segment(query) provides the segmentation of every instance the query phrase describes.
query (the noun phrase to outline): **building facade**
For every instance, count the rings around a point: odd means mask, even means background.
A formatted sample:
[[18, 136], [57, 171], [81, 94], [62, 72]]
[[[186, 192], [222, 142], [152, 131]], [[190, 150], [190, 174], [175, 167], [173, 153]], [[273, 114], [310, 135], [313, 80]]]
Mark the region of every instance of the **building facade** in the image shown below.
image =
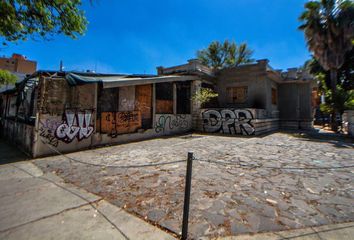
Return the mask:
[[[304, 74], [298, 71], [294, 79], [290, 74], [272, 70], [269, 66], [267, 60], [261, 60], [256, 63], [223, 70], [215, 73], [196, 60], [191, 60], [186, 64], [169, 68], [157, 67], [157, 75], [127, 75], [61, 72], [37, 72], [20, 83], [16, 88], [0, 93], [1, 103], [1, 135], [12, 141], [33, 157], [74, 151], [102, 145], [121, 143], [195, 131], [213, 133], [256, 135], [282, 128], [310, 128], [312, 123], [311, 112], [311, 90], [313, 83], [312, 78], [305, 79]], [[203, 87], [209, 87], [219, 93], [218, 99], [208, 106], [203, 106], [191, 97]], [[287, 112], [288, 108], [297, 109], [293, 112]]]
[[25, 56], [18, 54], [14, 54], [10, 57], [0, 57], [0, 69], [8, 70], [9, 71], [15, 73], [29, 74], [33, 74], [36, 71], [37, 67], [37, 62], [35, 61], [28, 60]]

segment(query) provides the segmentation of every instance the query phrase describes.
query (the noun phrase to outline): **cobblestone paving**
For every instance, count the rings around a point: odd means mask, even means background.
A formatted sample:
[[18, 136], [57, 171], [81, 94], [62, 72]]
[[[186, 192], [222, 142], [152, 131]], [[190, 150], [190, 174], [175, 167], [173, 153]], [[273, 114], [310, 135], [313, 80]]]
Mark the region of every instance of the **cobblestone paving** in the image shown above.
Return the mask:
[[[187, 151], [193, 151], [197, 160], [193, 162], [193, 175], [189, 232], [193, 238], [236, 235], [242, 233], [282, 230], [349, 221], [354, 221], [354, 168], [337, 168], [343, 166], [354, 165], [354, 151], [352, 143], [329, 139], [321, 140], [281, 133], [277, 133], [259, 138], [252, 138], [197, 135], [158, 139], [74, 153], [67, 156], [86, 162], [121, 166], [125, 165], [153, 163], [186, 159]], [[176, 233], [181, 229], [186, 163], [182, 162], [169, 165], [128, 169], [90, 166], [68, 160], [63, 155], [34, 161], [42, 170], [55, 172], [68, 181], [104, 197], [112, 203]], [[322, 169], [327, 167], [336, 167], [337, 169]]]

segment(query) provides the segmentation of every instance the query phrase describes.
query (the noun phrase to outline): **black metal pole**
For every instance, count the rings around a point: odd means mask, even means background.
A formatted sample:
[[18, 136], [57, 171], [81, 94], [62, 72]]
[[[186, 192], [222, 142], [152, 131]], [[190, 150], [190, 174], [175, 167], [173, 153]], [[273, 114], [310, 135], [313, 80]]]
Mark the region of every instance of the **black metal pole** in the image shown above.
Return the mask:
[[192, 152], [188, 152], [187, 165], [186, 176], [185, 187], [184, 206], [183, 216], [182, 229], [182, 240], [186, 240], [188, 236], [188, 222], [189, 212], [190, 198], [191, 186], [192, 170], [193, 154]]

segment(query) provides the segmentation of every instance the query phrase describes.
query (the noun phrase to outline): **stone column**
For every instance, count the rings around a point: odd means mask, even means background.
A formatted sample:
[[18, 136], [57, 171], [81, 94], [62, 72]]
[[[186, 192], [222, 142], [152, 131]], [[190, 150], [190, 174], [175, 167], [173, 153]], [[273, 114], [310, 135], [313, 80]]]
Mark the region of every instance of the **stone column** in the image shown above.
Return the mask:
[[177, 113], [177, 88], [176, 83], [173, 83], [173, 114], [176, 115]]
[[153, 83], [152, 90], [152, 125], [154, 126], [152, 126], [154, 129], [156, 118], [156, 85], [157, 84]]
[[[201, 105], [200, 102], [195, 100], [191, 99], [191, 106], [192, 122], [192, 126], [193, 130], [201, 131], [202, 129], [201, 109]], [[200, 80], [193, 80], [191, 84], [191, 94], [192, 98], [201, 88], [202, 81]]]

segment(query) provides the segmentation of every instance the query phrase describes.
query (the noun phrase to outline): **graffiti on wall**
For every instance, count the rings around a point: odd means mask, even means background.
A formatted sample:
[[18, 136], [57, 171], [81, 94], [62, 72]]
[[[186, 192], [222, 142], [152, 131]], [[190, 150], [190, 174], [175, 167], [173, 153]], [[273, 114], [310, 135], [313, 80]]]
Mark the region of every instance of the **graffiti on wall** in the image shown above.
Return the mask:
[[43, 142], [52, 146], [57, 147], [59, 144], [59, 140], [56, 138], [55, 133], [55, 132], [57, 128], [62, 122], [54, 119], [47, 119], [44, 121], [40, 120], [39, 123], [39, 135], [42, 139]]
[[101, 115], [101, 132], [104, 133], [108, 133], [108, 135], [112, 137], [116, 137], [120, 134], [136, 132], [138, 129], [142, 127], [142, 121], [141, 112], [139, 111], [127, 111], [123, 112], [102, 112]]
[[255, 135], [255, 130], [253, 124], [250, 122], [254, 119], [252, 113], [248, 110], [240, 109], [242, 110], [236, 110], [225, 109], [221, 110], [207, 110], [202, 113], [203, 127], [204, 131], [212, 133], [238, 134], [243, 135]]
[[190, 125], [186, 115], [160, 115], [157, 119], [156, 123], [155, 124], [155, 132], [158, 133], [162, 132], [163, 133], [170, 131], [177, 130], [183, 131], [184, 130], [188, 130], [189, 126]]
[[90, 137], [94, 130], [94, 128], [91, 122], [93, 110], [76, 111], [74, 110], [66, 110], [63, 122], [56, 128], [55, 135], [58, 139], [66, 143], [71, 143], [76, 137], [79, 141], [81, 140]]

